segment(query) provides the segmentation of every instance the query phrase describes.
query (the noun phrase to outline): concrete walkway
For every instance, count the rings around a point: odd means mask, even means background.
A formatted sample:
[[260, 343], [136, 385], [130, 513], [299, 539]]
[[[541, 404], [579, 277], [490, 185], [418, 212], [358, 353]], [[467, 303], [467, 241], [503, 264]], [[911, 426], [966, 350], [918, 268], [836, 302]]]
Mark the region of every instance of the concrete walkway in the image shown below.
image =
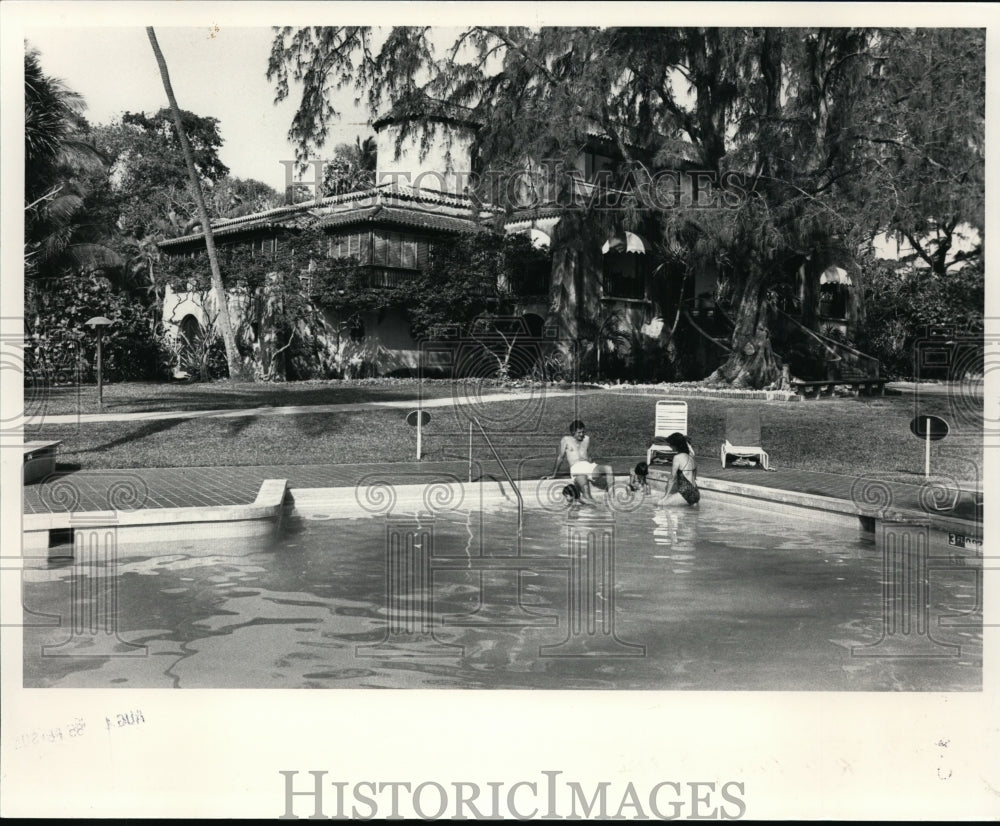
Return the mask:
[[[267, 406], [254, 408], [171, 411], [126, 412], [109, 413], [44, 415], [45, 424], [73, 424], [136, 421], [208, 418], [231, 418], [322, 413], [351, 412], [374, 408], [413, 409], [417, 407], [417, 398], [388, 401], [376, 401], [288, 406]], [[538, 389], [514, 392], [479, 395], [466, 395], [461, 398], [476, 404], [534, 399], [539, 395]], [[544, 397], [549, 398], [584, 395], [604, 391], [587, 388], [564, 390], [544, 388]], [[446, 397], [423, 399], [419, 406], [427, 409], [453, 406], [456, 401], [455, 395]]]
[[924, 382], [920, 383], [900, 381], [887, 382], [885, 386], [887, 391], [894, 391], [898, 393], [917, 394], [924, 396], [984, 396], [984, 382], [980, 380], [967, 380], [969, 381], [936, 383]]
[[[398, 485], [442, 480], [470, 482], [470, 467], [465, 460], [396, 463], [62, 470], [40, 483], [23, 488], [23, 512], [29, 514], [118, 509], [205, 507], [253, 503], [262, 482], [268, 479], [287, 479], [289, 488], [353, 488], [376, 479]], [[982, 526], [983, 492], [961, 484], [961, 490], [945, 491], [923, 484], [921, 479], [905, 483], [876, 473], [860, 478], [836, 473], [779, 468], [768, 473], [756, 468], [722, 467], [718, 459], [699, 455], [699, 473], [702, 478], [774, 491], [775, 500], [787, 493], [821, 496], [865, 508], [876, 505], [962, 520]], [[165, 411], [47, 416], [47, 423], [77, 423], [289, 415], [324, 412], [347, 412], [373, 408], [416, 409], [416, 399], [333, 404], [183, 411]], [[547, 456], [507, 463], [514, 480], [538, 479], [551, 472], [552, 458]], [[497, 462], [476, 460], [471, 470], [471, 481], [485, 478], [506, 479]], [[535, 398], [537, 390], [477, 395], [474, 403], [514, 401]], [[605, 457], [623, 478], [645, 456]], [[546, 396], [556, 397], [605, 392], [599, 389], [545, 389]], [[453, 396], [422, 400], [423, 408], [443, 408], [456, 404]]]
[[[465, 460], [363, 464], [340, 464], [80, 470], [57, 474], [40, 483], [24, 487], [24, 512], [28, 514], [119, 509], [194, 507], [248, 504], [254, 501], [262, 482], [267, 479], [287, 479], [289, 489], [302, 488], [343, 488], [347, 490], [380, 482], [401, 485], [439, 481], [467, 482], [471, 473]], [[699, 457], [699, 477], [737, 485], [750, 485], [772, 491], [777, 501], [789, 494], [806, 494], [839, 500], [849, 510], [853, 505], [863, 510], [878, 507], [927, 513], [930, 517], [964, 520], [971, 530], [981, 529], [983, 508], [982, 494], [972, 490], [946, 491], [869, 476], [860, 478], [834, 473], [783, 468], [768, 472], [755, 468], [722, 467], [717, 458]], [[508, 468], [515, 481], [537, 479], [551, 472], [552, 460], [547, 456], [510, 463]], [[471, 480], [488, 479], [504, 482], [505, 476], [496, 461], [475, 461]], [[606, 457], [626, 480], [628, 469], [644, 457], [636, 456]]]

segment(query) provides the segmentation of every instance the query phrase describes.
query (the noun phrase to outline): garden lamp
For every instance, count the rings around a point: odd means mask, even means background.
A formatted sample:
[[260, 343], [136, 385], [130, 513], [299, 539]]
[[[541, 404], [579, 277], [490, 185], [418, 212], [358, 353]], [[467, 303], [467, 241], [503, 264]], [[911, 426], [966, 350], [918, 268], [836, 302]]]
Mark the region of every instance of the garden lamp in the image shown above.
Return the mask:
[[92, 317], [84, 324], [96, 331], [97, 335], [96, 364], [96, 368], [98, 388], [98, 403], [99, 409], [103, 407], [102, 355], [102, 328], [112, 324], [111, 320], [102, 316]]

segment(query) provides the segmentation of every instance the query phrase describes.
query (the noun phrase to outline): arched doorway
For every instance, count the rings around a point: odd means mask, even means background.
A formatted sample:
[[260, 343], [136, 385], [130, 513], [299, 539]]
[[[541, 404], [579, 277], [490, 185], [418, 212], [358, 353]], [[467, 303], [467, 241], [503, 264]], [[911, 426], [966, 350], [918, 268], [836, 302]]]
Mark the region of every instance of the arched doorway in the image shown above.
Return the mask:
[[200, 371], [201, 361], [199, 352], [202, 335], [201, 325], [197, 317], [192, 314], [186, 314], [178, 326], [179, 355], [177, 367], [178, 371], [190, 374], [196, 374]]
[[539, 314], [528, 312], [523, 314], [523, 318], [529, 335], [534, 338], [541, 338], [544, 330], [544, 320]]

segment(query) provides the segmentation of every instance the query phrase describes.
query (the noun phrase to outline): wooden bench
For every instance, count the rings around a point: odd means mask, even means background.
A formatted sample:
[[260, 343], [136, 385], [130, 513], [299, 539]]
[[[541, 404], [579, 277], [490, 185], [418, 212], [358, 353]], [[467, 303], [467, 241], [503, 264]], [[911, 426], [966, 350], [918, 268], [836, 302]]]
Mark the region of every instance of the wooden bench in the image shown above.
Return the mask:
[[55, 471], [56, 455], [58, 448], [62, 443], [61, 441], [31, 441], [23, 444], [23, 484], [27, 485], [49, 476]]
[[837, 386], [846, 386], [851, 388], [861, 395], [884, 395], [885, 380], [876, 378], [843, 378], [836, 379], [805, 381], [792, 381], [791, 385], [794, 390], [805, 398], [819, 398], [823, 396], [832, 396]]

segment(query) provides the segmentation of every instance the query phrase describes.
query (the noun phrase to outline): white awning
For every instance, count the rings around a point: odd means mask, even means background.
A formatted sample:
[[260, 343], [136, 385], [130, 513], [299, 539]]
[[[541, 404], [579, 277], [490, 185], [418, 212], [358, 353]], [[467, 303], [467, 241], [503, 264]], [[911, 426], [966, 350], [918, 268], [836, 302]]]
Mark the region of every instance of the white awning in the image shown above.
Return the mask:
[[842, 284], [853, 287], [853, 283], [848, 274], [844, 269], [835, 266], [831, 266], [820, 275], [819, 284]]
[[537, 249], [548, 249], [551, 245], [551, 239], [549, 234], [537, 228], [531, 228], [528, 233], [529, 238], [533, 246]]
[[617, 235], [605, 242], [602, 248], [602, 254], [606, 254], [612, 249], [614, 249], [628, 253], [635, 253], [644, 254], [648, 252], [650, 247], [647, 241], [637, 234], [630, 232], [626, 232], [622, 235]]

